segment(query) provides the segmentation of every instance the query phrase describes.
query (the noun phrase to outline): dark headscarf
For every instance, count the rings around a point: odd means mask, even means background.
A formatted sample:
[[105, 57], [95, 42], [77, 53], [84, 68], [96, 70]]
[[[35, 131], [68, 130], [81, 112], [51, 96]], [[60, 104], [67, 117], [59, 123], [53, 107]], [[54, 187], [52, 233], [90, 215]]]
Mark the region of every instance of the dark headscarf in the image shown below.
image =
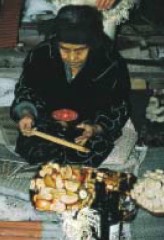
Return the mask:
[[102, 19], [103, 19], [101, 12], [96, 9], [96, 8], [89, 6], [85, 5], [81, 6], [77, 5], [68, 5], [66, 6], [61, 8], [58, 13], [55, 19], [55, 33], [58, 41], [70, 43], [75, 44], [86, 44], [90, 46], [91, 47], [95, 47], [102, 44], [102, 39], [104, 35], [103, 28], [103, 23]]

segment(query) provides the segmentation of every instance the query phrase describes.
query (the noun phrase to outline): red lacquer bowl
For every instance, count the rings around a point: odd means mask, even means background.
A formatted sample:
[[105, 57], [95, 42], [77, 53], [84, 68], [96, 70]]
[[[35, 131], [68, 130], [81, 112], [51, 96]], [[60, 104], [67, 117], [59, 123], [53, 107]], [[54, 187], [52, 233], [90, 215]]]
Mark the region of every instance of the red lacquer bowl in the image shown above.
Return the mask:
[[52, 115], [53, 119], [60, 121], [64, 121], [68, 122], [69, 121], [73, 121], [77, 119], [78, 117], [78, 113], [76, 111], [69, 109], [59, 109], [61, 110], [56, 110], [52, 112]]

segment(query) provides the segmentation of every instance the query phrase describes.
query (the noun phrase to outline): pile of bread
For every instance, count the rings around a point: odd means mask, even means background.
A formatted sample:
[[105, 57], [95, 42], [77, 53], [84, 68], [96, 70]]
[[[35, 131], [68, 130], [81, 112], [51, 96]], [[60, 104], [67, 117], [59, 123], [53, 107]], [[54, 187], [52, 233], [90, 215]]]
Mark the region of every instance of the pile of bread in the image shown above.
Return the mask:
[[36, 209], [43, 211], [53, 211], [61, 213], [67, 210], [73, 210], [77, 211], [85, 207], [90, 207], [92, 204], [96, 196], [96, 189], [95, 191], [96, 182], [105, 182], [106, 193], [107, 192], [119, 191], [119, 187], [121, 176], [121, 174], [116, 172], [105, 172], [89, 167], [83, 167], [72, 165], [68, 165], [62, 166], [56, 163], [50, 162], [42, 166], [38, 174], [35, 178], [31, 180], [30, 189], [32, 193], [32, 201]]
[[66, 210], [78, 210], [84, 207], [91, 205], [95, 197], [95, 178], [93, 178], [93, 174], [94, 168], [81, 168], [76, 166], [72, 167], [68, 165], [64, 166], [60, 166], [59, 164], [53, 163], [50, 163], [43, 165], [37, 177], [31, 181], [30, 189], [32, 190], [32, 200], [36, 209], [44, 211], [54, 211], [60, 213], [64, 212]]
[[164, 171], [161, 169], [157, 169], [154, 171], [148, 171], [144, 174], [142, 178], [140, 178], [134, 186], [133, 190], [131, 190], [131, 197], [136, 200], [137, 203], [144, 208], [153, 213], [160, 213], [164, 214]]

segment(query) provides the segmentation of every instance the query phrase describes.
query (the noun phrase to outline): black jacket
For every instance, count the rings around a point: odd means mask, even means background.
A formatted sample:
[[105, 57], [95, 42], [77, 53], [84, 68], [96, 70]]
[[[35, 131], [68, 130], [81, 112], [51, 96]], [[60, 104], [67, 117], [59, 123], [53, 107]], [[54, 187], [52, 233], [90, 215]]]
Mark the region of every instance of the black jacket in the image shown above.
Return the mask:
[[40, 119], [51, 118], [51, 112], [58, 109], [67, 108], [72, 109], [78, 112], [79, 115], [78, 122], [85, 121], [92, 124], [99, 124], [103, 129], [104, 136], [112, 142], [121, 135], [121, 130], [129, 116], [130, 107], [129, 100], [130, 83], [129, 76], [125, 62], [119, 54], [112, 55], [109, 48], [107, 48], [108, 44], [94, 51], [91, 48], [86, 64], [72, 82], [68, 83], [66, 76], [64, 65], [59, 54], [58, 45], [54, 38], [40, 44], [29, 53], [25, 61], [23, 72], [18, 83], [16, 84], [15, 93], [15, 98], [11, 107], [11, 116], [16, 122], [25, 114], [29, 113], [33, 115], [36, 120]]

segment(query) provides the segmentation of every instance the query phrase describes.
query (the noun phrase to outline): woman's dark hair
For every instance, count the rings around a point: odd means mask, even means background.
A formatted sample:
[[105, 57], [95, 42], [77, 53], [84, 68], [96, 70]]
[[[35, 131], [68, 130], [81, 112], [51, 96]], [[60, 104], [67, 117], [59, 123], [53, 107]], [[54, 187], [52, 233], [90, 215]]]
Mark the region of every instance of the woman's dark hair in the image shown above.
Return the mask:
[[86, 44], [90, 46], [91, 47], [97, 47], [102, 44], [102, 40], [104, 35], [103, 26], [103, 18], [102, 13], [95, 8], [87, 5], [68, 5], [63, 7], [59, 10], [59, 11], [55, 19], [55, 26], [54, 28], [57, 39], [59, 41], [78, 44]]

